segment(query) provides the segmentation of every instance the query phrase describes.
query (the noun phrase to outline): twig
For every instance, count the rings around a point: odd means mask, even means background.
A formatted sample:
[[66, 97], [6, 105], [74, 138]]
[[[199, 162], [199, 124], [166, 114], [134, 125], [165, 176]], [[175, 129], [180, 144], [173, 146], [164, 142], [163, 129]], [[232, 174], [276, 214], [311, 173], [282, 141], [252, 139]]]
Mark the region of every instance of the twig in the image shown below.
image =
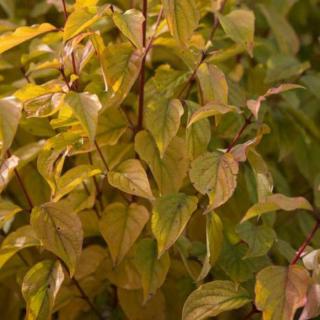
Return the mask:
[[[139, 89], [139, 95], [138, 116], [138, 122], [137, 126], [136, 131], [137, 132], [142, 129], [143, 125], [144, 107], [144, 97], [145, 77], [145, 70], [146, 54], [145, 54], [142, 60], [141, 69], [140, 68]], [[147, 19], [148, 4], [147, 0], [143, 0], [143, 12], [144, 18], [145, 18], [142, 26], [143, 46], [144, 47], [146, 47], [146, 39]]]
[[97, 151], [104, 165], [106, 172], [110, 171], [109, 170], [109, 168], [106, 160], [102, 152], [100, 147], [97, 142], [96, 140], [94, 143]]
[[298, 250], [295, 256], [291, 262], [291, 263], [289, 264], [294, 265], [299, 261], [303, 254], [305, 249], [311, 242], [317, 231], [320, 226], [320, 219], [317, 219], [317, 220], [313, 228], [308, 236]]
[[66, 9], [66, 4], [65, 0], [62, 0], [63, 9], [64, 13], [65, 19], [66, 21], [68, 17], [67, 7]]
[[64, 81], [66, 84], [70, 92], [71, 89], [72, 91], [72, 89], [66, 76], [64, 71], [64, 67], [62, 65], [59, 69], [60, 72]]
[[21, 66], [20, 69], [25, 79], [28, 83], [31, 83], [31, 81], [27, 73], [26, 72], [25, 68], [23, 67], [25, 66]]
[[233, 147], [234, 147], [241, 137], [246, 128], [251, 124], [253, 115], [250, 115], [249, 117], [245, 119], [245, 122], [236, 135], [230, 144], [227, 149], [227, 152], [230, 152]]

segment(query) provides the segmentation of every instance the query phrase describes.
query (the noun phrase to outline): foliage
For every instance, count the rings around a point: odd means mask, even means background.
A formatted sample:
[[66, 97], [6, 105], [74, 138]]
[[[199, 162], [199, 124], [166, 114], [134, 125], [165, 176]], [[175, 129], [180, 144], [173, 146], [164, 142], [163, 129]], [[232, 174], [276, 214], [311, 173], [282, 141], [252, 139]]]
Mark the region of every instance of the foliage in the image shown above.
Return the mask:
[[198, 320], [214, 317], [221, 319], [306, 320], [320, 317], [319, 245], [320, 207], [320, 107], [320, 87], [318, 30], [320, 15], [320, 0], [76, 0], [0, 0], [0, 217], [1, 237], [0, 260], [0, 301], [1, 319], [62, 319]]

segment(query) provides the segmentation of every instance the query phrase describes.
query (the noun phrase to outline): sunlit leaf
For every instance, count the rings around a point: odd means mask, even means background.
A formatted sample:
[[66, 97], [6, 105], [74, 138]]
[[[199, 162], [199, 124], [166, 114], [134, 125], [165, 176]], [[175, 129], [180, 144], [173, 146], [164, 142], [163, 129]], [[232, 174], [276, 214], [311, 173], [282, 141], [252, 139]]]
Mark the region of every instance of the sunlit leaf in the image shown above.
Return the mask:
[[17, 167], [19, 163], [19, 158], [14, 155], [12, 156], [1, 163], [0, 168], [0, 193], [2, 193], [5, 188], [10, 181], [14, 174], [14, 171]]
[[11, 202], [7, 200], [3, 199], [0, 198], [0, 228], [2, 228], [4, 224], [12, 219], [16, 214], [22, 210], [20, 207]]

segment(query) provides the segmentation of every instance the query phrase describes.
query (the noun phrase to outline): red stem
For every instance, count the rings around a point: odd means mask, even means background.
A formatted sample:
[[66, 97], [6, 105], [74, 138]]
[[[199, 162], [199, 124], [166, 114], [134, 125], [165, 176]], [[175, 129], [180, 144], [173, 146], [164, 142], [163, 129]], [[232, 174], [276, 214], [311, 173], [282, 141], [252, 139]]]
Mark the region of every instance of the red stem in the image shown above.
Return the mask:
[[[145, 54], [142, 60], [141, 70], [140, 70], [139, 91], [139, 99], [138, 118], [137, 131], [141, 130], [143, 126], [143, 122], [144, 104], [144, 96], [145, 76], [145, 70], [146, 54]], [[148, 5], [147, 0], [143, 0], [143, 14], [145, 19], [142, 26], [143, 46], [144, 47], [146, 47], [146, 39], [147, 19], [147, 15]]]
[[291, 262], [291, 263], [289, 264], [294, 265], [299, 261], [302, 256], [303, 252], [304, 252], [306, 247], [310, 244], [317, 231], [320, 226], [320, 219], [317, 219], [317, 220], [313, 228], [308, 236], [298, 250], [295, 256]]

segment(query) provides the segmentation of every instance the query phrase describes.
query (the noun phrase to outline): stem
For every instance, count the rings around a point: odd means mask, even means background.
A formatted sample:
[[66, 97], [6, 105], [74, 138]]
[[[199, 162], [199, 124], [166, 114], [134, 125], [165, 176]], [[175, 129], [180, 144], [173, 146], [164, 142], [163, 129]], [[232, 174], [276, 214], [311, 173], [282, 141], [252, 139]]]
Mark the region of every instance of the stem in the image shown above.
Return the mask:
[[72, 91], [72, 89], [66, 76], [64, 71], [64, 67], [62, 66], [63, 67], [59, 68], [59, 70], [61, 74], [63, 79], [67, 86], [70, 92], [71, 89]]
[[230, 152], [233, 147], [234, 147], [241, 137], [246, 128], [251, 124], [253, 115], [250, 115], [249, 117], [245, 119], [245, 122], [236, 135], [230, 144], [227, 149], [227, 152]]
[[[27, 191], [27, 190], [19, 173], [17, 169], [15, 167], [14, 172], [14, 173], [23, 192], [30, 208], [29, 207], [30, 211], [31, 211], [33, 207], [34, 206], [31, 198]], [[12, 155], [10, 151], [8, 149], [7, 154], [9, 158], [12, 156]]]
[[[214, 16], [214, 20], [213, 27], [210, 34], [209, 39], [210, 40], [212, 39], [215, 33], [218, 28], [220, 23], [218, 17], [216, 13]], [[227, 0], [224, 0], [221, 5], [221, 7], [219, 11], [222, 12], [224, 11], [225, 6], [227, 2]]]
[[305, 249], [310, 243], [315, 235], [317, 231], [320, 226], [320, 219], [317, 219], [317, 220], [313, 228], [310, 233], [306, 239], [300, 247], [297, 252], [290, 264], [293, 265], [295, 265], [299, 260], [302, 256], [303, 253]]
[[27, 73], [26, 72], [25, 67], [24, 69], [24, 65], [23, 67], [22, 65], [20, 69], [25, 79], [28, 83], [31, 83], [31, 81]]
[[96, 314], [98, 318], [102, 320], [104, 319], [98, 310], [87, 295], [77, 280], [74, 277], [70, 279], [72, 280], [72, 281], [77, 288], [80, 293], [82, 297], [87, 303], [95, 314]]
[[65, 0], [62, 0], [62, 3], [64, 12], [65, 20], [67, 20], [68, 16], [66, 5], [66, 4]]
[[[143, 125], [144, 102], [144, 97], [145, 77], [145, 70], [146, 54], [145, 54], [142, 60], [141, 70], [140, 70], [139, 91], [139, 96], [138, 117], [138, 122], [136, 130], [137, 132], [142, 129]], [[146, 39], [147, 19], [147, 15], [148, 5], [147, 0], [143, 0], [143, 14], [145, 19], [142, 26], [143, 46], [144, 47], [146, 47]]]
[[98, 144], [96, 140], [94, 143], [95, 143], [95, 146], [100, 157], [104, 165], [107, 172], [109, 171], [109, 168], [105, 158], [101, 150], [101, 149]]

